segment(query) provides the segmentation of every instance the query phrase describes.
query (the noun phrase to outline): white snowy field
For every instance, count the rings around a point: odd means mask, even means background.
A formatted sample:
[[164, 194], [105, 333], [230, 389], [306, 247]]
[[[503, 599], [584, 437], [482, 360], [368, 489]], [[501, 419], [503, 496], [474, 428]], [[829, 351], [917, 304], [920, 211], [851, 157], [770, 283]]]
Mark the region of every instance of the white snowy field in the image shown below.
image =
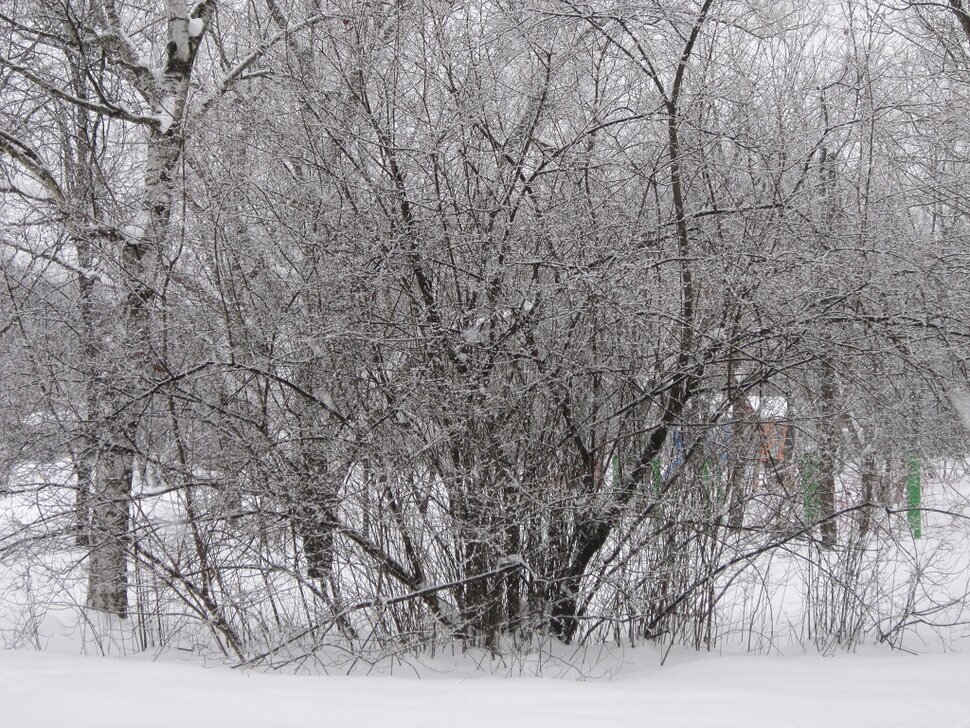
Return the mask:
[[722, 656], [681, 653], [660, 667], [654, 650], [645, 649], [643, 665], [632, 664], [613, 680], [467, 677], [461, 670], [418, 679], [414, 674], [377, 677], [302, 676], [242, 672], [167, 661], [154, 662], [129, 658], [91, 658], [22, 650], [0, 651], [0, 726], [12, 728], [218, 727], [309, 726], [407, 728], [525, 726], [532, 728], [651, 726], [703, 728], [810, 726], [841, 728], [909, 726], [970, 726], [970, 654], [909, 655], [887, 652], [833, 656]]

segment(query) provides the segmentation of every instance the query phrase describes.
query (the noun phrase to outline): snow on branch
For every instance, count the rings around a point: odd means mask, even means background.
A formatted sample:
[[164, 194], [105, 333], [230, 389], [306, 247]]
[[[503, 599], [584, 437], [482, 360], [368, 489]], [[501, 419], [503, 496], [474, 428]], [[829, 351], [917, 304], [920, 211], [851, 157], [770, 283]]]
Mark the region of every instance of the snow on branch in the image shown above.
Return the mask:
[[322, 22], [341, 17], [330, 13], [316, 14], [302, 22], [288, 27], [275, 34], [256, 47], [244, 58], [231, 69], [218, 81], [214, 90], [203, 102], [201, 106], [201, 113], [205, 113], [235, 82], [241, 78], [246, 71], [276, 45], [296, 32], [312, 27]]
[[74, 105], [102, 115], [135, 123], [154, 125], [158, 123], [154, 117], [142, 115], [134, 112], [119, 104], [112, 102], [110, 106], [89, 101], [69, 93], [58, 86], [42, 78], [27, 68], [13, 62], [4, 56], [0, 56], [0, 66], [7, 68], [58, 98]]

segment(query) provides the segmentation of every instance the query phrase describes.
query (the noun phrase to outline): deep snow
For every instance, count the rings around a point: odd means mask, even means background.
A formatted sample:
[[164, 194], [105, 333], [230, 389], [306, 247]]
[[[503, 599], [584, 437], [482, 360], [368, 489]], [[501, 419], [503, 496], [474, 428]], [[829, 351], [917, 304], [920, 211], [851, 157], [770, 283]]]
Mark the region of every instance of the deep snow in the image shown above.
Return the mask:
[[823, 726], [833, 728], [912, 726], [970, 726], [970, 655], [944, 654], [914, 656], [883, 651], [861, 655], [768, 657], [677, 654], [661, 668], [655, 650], [627, 651], [627, 659], [643, 659], [643, 665], [631, 664], [612, 680], [465, 678], [461, 669], [446, 673], [418, 679], [407, 670], [392, 677], [299, 676], [243, 672], [168, 661], [153, 662], [136, 658], [93, 658], [20, 650], [0, 651], [0, 726], [14, 728], [54, 728], [219, 727], [307, 726], [407, 728], [458, 727], [595, 728], [599, 726], [729, 727]]
[[[922, 655], [867, 646], [855, 654], [800, 654], [798, 637], [804, 621], [804, 566], [788, 552], [772, 557], [757, 571], [760, 585], [769, 593], [771, 622], [756, 626], [754, 633], [766, 635], [754, 648], [771, 655], [699, 653], [676, 647], [662, 666], [663, 648], [546, 648], [545, 652], [490, 661], [488, 657], [450, 654], [382, 662], [378, 673], [365, 678], [367, 663], [353, 661], [355, 676], [282, 674], [202, 666], [206, 651], [183, 652], [179, 638], [156, 653], [138, 652], [124, 630], [113, 640], [95, 639], [113, 631], [82, 618], [83, 572], [66, 568], [65, 555], [38, 551], [33, 558], [0, 564], [0, 646], [22, 648], [0, 651], [0, 728], [79, 728], [323, 726], [502, 728], [638, 727], [747, 728], [788, 726], [861, 727], [924, 726], [928, 728], [970, 727], [970, 623], [965, 608], [970, 585], [970, 530], [966, 519], [970, 493], [970, 477], [950, 486], [928, 483], [925, 516], [927, 537], [918, 542], [901, 540], [901, 558], [888, 561], [882, 600], [890, 604], [906, 597], [911, 564], [918, 564], [924, 576], [916, 607], [897, 643]], [[20, 496], [4, 503], [8, 530], [41, 520], [40, 505]], [[729, 625], [751, 619], [743, 610], [754, 599], [739, 591], [737, 599], [723, 599], [724, 619]], [[61, 497], [69, 510], [70, 495], [47, 489], [44, 497]], [[108, 657], [82, 656], [104, 650]], [[46, 651], [21, 649], [30, 644]]]

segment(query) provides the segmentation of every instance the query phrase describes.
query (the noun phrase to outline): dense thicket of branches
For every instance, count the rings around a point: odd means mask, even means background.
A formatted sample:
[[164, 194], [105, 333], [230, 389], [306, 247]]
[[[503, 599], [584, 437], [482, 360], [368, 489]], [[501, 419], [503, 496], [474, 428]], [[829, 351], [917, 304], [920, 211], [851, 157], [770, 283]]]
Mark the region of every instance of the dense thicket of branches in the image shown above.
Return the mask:
[[[498, 649], [505, 638], [595, 639], [673, 634], [697, 645], [716, 640], [717, 583], [775, 547], [799, 548], [844, 575], [895, 539], [909, 537], [898, 487], [914, 454], [934, 459], [962, 451], [966, 442], [952, 403], [963, 397], [970, 331], [969, 16], [961, 4], [667, 0], [661, 2], [256, 0], [251, 3], [9, 0], [0, 16], [0, 132], [4, 458], [10, 490], [42, 495], [41, 519], [3, 536], [5, 559], [43, 543], [85, 571], [88, 609], [137, 619], [143, 643], [157, 642], [188, 611], [240, 658], [288, 639], [406, 642], [441, 637]], [[863, 617], [857, 629], [819, 627], [846, 642], [883, 623]], [[75, 496], [68, 504], [47, 496], [64, 481]]]

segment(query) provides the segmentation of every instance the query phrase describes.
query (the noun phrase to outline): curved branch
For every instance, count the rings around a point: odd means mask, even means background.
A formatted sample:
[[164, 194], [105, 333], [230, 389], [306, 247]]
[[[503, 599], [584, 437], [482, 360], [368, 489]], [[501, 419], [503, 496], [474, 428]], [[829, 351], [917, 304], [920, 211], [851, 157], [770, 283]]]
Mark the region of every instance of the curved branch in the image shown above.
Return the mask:
[[210, 109], [222, 95], [231, 88], [233, 84], [241, 78], [246, 71], [272, 48], [295, 33], [314, 26], [324, 21], [341, 18], [340, 16], [329, 13], [322, 13], [313, 16], [304, 21], [283, 29], [260, 44], [224, 75], [222, 79], [217, 82], [215, 90], [201, 103], [200, 113], [203, 114]]
[[40, 182], [46, 189], [52, 193], [58, 206], [63, 206], [65, 202], [65, 196], [61, 187], [39, 155], [28, 145], [10, 133], [0, 129], [0, 152], [5, 152], [17, 162], [30, 174]]
[[120, 105], [113, 103], [109, 105], [95, 103], [78, 97], [65, 91], [54, 84], [42, 78], [27, 68], [13, 62], [4, 56], [0, 56], [0, 66], [7, 68], [56, 97], [73, 105], [108, 117], [120, 119], [134, 123], [152, 125], [158, 125], [158, 120], [153, 117], [137, 114]]

